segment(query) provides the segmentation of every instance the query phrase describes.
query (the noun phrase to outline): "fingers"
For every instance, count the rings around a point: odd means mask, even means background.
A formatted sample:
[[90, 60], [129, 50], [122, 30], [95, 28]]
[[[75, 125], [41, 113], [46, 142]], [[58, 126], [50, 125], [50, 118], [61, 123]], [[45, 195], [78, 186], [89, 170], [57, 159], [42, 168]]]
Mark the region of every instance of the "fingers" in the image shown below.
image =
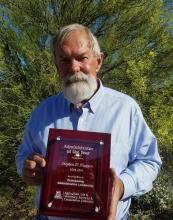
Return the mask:
[[39, 154], [35, 153], [31, 153], [28, 157], [27, 159], [33, 161], [37, 162], [36, 163], [40, 165], [40, 167], [45, 167], [46, 163], [46, 162], [43, 156]]
[[110, 168], [110, 175], [109, 173], [110, 177], [110, 181], [112, 192], [112, 194], [115, 189], [116, 175], [115, 170], [112, 168]]
[[23, 174], [23, 181], [30, 185], [35, 185], [33, 186], [40, 185], [41, 185], [43, 180], [43, 176], [40, 176], [40, 177], [36, 175], [35, 177], [24, 176]]
[[44, 168], [41, 167], [33, 161], [30, 161], [26, 160], [24, 164], [25, 176], [32, 177], [37, 177], [42, 176], [44, 172]]
[[28, 157], [24, 162], [23, 166], [23, 170], [22, 174], [23, 180], [27, 183], [31, 185], [40, 185], [42, 183], [44, 172], [44, 168], [46, 164], [46, 162], [44, 158], [40, 155], [36, 153], [33, 153], [28, 156]]
[[122, 196], [124, 191], [124, 187], [123, 183], [120, 179], [116, 174], [114, 169], [111, 168], [110, 171], [110, 186], [111, 190], [110, 194], [110, 199], [109, 212], [107, 220], [114, 220], [116, 215], [117, 206], [119, 201]]
[[115, 169], [110, 168], [110, 195], [109, 210], [108, 216], [107, 220], [114, 220], [116, 215], [116, 211], [118, 203], [118, 199], [116, 197], [115, 192], [116, 174], [114, 170]]
[[124, 185], [122, 181], [116, 174], [114, 169], [112, 168], [110, 168], [110, 182], [112, 186], [112, 194], [113, 194], [115, 193], [118, 199], [119, 200], [120, 200], [124, 192]]

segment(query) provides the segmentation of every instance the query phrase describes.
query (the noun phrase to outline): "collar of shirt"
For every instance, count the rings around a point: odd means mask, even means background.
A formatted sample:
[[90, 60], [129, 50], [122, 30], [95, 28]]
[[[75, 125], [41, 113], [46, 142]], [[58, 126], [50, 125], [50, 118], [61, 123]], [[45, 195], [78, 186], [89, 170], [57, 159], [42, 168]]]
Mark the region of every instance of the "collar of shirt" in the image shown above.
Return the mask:
[[[101, 80], [98, 79], [99, 84], [99, 88], [92, 98], [87, 101], [82, 107], [83, 108], [88, 108], [88, 109], [91, 113], [95, 113], [102, 99], [104, 88], [102, 84]], [[70, 111], [71, 112], [75, 109], [78, 107], [75, 107], [73, 103], [71, 103], [67, 100]]]

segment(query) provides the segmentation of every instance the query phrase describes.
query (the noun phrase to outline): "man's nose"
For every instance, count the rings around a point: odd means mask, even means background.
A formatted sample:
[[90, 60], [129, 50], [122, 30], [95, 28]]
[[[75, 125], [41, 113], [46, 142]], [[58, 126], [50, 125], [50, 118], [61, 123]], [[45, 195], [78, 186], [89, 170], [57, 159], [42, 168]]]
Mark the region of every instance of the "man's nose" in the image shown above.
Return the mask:
[[77, 60], [73, 60], [71, 61], [70, 70], [71, 74], [75, 74], [80, 71], [80, 65], [78, 61]]

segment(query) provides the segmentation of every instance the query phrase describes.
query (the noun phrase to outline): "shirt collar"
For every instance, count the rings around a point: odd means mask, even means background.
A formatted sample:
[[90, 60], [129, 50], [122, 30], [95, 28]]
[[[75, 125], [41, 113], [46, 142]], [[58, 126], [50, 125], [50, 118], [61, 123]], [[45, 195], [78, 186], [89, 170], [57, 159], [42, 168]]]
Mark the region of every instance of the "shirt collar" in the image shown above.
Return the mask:
[[102, 99], [103, 93], [103, 89], [104, 91], [102, 83], [100, 79], [98, 79], [99, 87], [99, 88], [92, 98], [89, 100], [88, 100], [87, 104], [88, 102], [93, 113], [95, 113], [97, 108], [98, 108], [99, 105]]

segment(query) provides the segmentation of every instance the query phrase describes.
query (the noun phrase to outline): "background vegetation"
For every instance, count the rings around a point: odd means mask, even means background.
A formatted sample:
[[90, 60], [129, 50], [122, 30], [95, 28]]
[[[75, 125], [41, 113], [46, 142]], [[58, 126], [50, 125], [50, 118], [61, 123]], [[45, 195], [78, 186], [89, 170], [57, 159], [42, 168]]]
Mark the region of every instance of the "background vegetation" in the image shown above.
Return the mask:
[[91, 28], [100, 41], [101, 47], [105, 54], [105, 61], [99, 76], [104, 84], [130, 95], [136, 99], [142, 108], [145, 118], [157, 137], [161, 156], [163, 160], [162, 171], [151, 192], [139, 198], [134, 198], [131, 215], [131, 219], [173, 219], [173, 177], [172, 173], [173, 161], [173, 58], [173, 15], [172, 10], [173, 2], [168, 0], [81, 0], [1, 0], [0, 5], [0, 110], [1, 114], [0, 123], [0, 219], [24, 220], [33, 219], [35, 212], [33, 202], [34, 189], [25, 185], [17, 175], [15, 165], [14, 157], [20, 143], [25, 124], [33, 108], [43, 99], [58, 92], [60, 88], [57, 75], [52, 61], [51, 48], [51, 38], [61, 26], [75, 22], [83, 24]]

